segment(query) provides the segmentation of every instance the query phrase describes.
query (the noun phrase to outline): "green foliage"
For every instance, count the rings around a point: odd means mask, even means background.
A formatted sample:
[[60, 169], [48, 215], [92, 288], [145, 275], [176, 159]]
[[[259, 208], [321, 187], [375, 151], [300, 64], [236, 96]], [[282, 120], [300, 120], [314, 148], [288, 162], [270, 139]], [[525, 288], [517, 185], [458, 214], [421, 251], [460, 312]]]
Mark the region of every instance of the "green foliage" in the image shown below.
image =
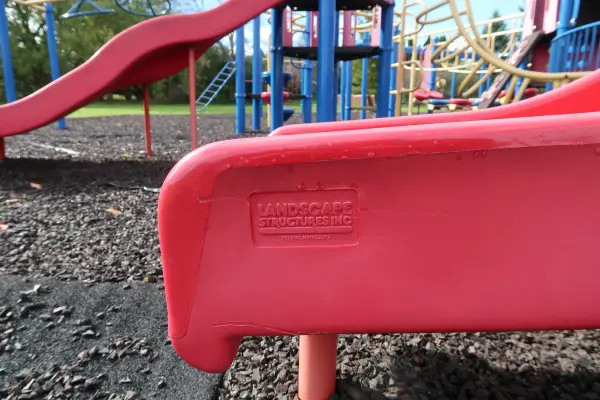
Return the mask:
[[[378, 63], [378, 59], [368, 59], [368, 88], [367, 90], [368, 94], [375, 95], [377, 91], [377, 81]], [[352, 78], [353, 86], [353, 94], [361, 94], [362, 76], [362, 59], [353, 61], [352, 73], [353, 79]]]
[[[438, 36], [437, 42], [439, 43], [442, 43], [446, 41], [447, 39], [446, 35], [442, 35]], [[431, 40], [431, 36], [428, 36], [425, 42], [424, 41], [424, 46], [426, 46], [430, 44]]]
[[[494, 51], [498, 53], [499, 52], [503, 52], [506, 48], [509, 43], [510, 39], [508, 35], [495, 35]], [[491, 28], [492, 33], [496, 32], [500, 32], [508, 30], [507, 24], [503, 21], [502, 21], [492, 23], [492, 30]], [[501, 17], [500, 13], [496, 9], [492, 15], [492, 19]], [[482, 34], [487, 34], [487, 26], [483, 28]]]

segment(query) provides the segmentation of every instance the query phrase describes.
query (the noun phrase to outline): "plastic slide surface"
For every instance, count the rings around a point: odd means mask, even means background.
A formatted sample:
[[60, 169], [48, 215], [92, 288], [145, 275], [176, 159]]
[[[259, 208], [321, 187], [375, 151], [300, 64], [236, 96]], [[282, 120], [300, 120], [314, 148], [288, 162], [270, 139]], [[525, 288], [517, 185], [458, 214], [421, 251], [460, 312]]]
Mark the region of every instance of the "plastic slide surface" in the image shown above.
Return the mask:
[[122, 32], [109, 41], [91, 58], [86, 62], [40, 90], [16, 102], [0, 106], [0, 137], [24, 133], [52, 122], [98, 99], [105, 94], [123, 87], [153, 82], [170, 76], [186, 68], [188, 64], [190, 47], [195, 50], [195, 57], [199, 58], [212, 45], [227, 34], [268, 9], [282, 3], [284, 0], [228, 0], [222, 4], [205, 12], [191, 14], [163, 16], [139, 23]]
[[321, 333], [375, 333], [524, 330], [600, 328], [600, 299], [597, 242], [600, 226], [600, 113], [466, 122], [336, 132], [234, 140], [210, 144], [185, 156], [166, 177], [159, 199], [158, 222], [172, 344], [182, 358], [195, 367], [208, 372], [223, 372], [231, 365], [243, 336], [316, 334]]

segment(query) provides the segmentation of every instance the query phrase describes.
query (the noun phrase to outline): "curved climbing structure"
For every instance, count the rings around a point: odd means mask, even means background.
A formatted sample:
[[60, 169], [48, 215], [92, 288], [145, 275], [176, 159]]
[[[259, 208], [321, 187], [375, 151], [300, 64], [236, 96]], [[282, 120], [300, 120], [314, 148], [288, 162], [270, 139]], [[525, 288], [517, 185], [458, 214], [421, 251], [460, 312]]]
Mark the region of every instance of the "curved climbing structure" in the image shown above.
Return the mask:
[[[428, 8], [417, 16], [417, 21], [423, 25], [438, 23], [449, 20], [453, 20], [457, 28], [457, 33], [451, 37], [438, 44], [436, 50], [431, 56], [434, 63], [442, 64], [457, 58], [461, 54], [467, 51], [473, 53], [473, 61], [470, 66], [470, 71], [459, 87], [457, 95], [470, 96], [485, 82], [495, 74], [497, 75], [491, 86], [483, 95], [479, 104], [479, 108], [486, 108], [495, 102], [502, 90], [507, 87], [503, 93], [504, 103], [519, 101], [526, 97], [528, 87], [533, 83], [547, 84], [551, 87], [558, 87], [587, 75], [591, 72], [575, 68], [565, 72], [541, 72], [520, 68], [520, 64], [535, 48], [544, 35], [541, 31], [535, 32], [522, 39], [518, 45], [514, 47], [515, 34], [511, 37], [508, 48], [499, 53], [490, 45], [490, 40], [484, 39], [484, 34], [473, 28], [477, 26], [472, 13], [470, 0], [464, 0], [464, 7], [460, 7], [456, 0], [443, 0]], [[444, 16], [432, 19], [431, 14], [435, 12]], [[507, 59], [503, 56], [509, 49], [512, 55]], [[472, 79], [477, 76], [481, 77], [476, 82]]]

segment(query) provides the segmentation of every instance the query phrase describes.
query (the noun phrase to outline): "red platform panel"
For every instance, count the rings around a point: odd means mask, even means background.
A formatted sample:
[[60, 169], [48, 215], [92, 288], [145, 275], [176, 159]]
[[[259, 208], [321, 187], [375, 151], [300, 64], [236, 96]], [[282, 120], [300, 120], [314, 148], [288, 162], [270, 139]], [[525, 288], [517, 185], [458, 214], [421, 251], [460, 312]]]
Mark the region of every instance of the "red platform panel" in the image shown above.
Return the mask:
[[347, 10], [343, 12], [343, 19], [342, 42], [342, 46], [356, 46], [356, 33], [357, 15], [355, 11]]
[[283, 25], [284, 23], [282, 34], [282, 42], [284, 47], [292, 47], [293, 45], [294, 26], [293, 25], [293, 14], [292, 10], [287, 7], [283, 9]]
[[460, 106], [467, 107], [472, 106], [473, 102], [472, 100], [468, 99], [456, 98], [452, 98], [454, 99], [449, 99], [449, 103], [452, 104]]
[[[531, 87], [533, 88], [526, 88], [523, 97], [526, 99], [534, 97], [539, 93], [539, 89]], [[504, 90], [499, 93], [498, 98], [501, 99], [505, 97], [507, 92], [508, 91]], [[513, 95], [515, 94], [514, 92]]]
[[203, 55], [205, 51], [224, 36], [269, 9], [284, 3], [284, 0], [230, 0], [205, 12], [189, 14], [177, 14], [148, 19], [129, 28], [117, 35], [103, 46], [93, 57], [77, 68], [36, 92], [15, 102], [0, 106], [0, 137], [14, 135], [27, 132], [45, 125], [100, 98], [105, 94], [125, 87], [157, 81], [175, 74], [187, 67], [190, 47], [194, 49], [197, 58]]
[[[271, 104], [272, 92], [262, 92], [260, 96], [263, 101], [265, 101], [266, 104]], [[283, 98], [284, 102], [288, 100], [290, 95], [290, 93], [286, 91], [284, 91], [283, 94]]]
[[444, 95], [438, 91], [426, 89], [418, 89], [414, 92], [414, 96], [416, 100], [421, 101], [426, 101], [430, 99], [443, 99]]
[[160, 193], [158, 215], [171, 341], [178, 354], [194, 367], [210, 372], [222, 372], [230, 366], [243, 336], [339, 333], [436, 332], [600, 328], [600, 300], [597, 244], [600, 231], [600, 113], [363, 130], [234, 140], [208, 145], [185, 156], [169, 173]]
[[382, 22], [382, 11], [380, 6], [377, 6], [372, 9], [372, 20], [371, 43], [371, 47], [377, 47], [381, 45], [381, 36], [382, 30], [381, 32]]
[[486, 109], [456, 113], [442, 113], [426, 115], [383, 118], [354, 121], [344, 121], [308, 124], [288, 125], [271, 132], [271, 136], [342, 131], [346, 132], [363, 129], [383, 128], [429, 124], [526, 117], [582, 113], [600, 111], [600, 71], [596, 71], [588, 76], [539, 96], [516, 103]]

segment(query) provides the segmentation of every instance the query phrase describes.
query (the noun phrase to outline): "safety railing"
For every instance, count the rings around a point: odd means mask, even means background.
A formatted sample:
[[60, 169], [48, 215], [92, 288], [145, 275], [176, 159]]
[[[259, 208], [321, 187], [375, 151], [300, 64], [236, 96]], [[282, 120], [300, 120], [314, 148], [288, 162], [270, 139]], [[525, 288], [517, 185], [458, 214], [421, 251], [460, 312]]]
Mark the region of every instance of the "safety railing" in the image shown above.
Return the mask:
[[597, 50], [600, 45], [600, 22], [595, 22], [590, 24], [576, 28], [554, 38], [551, 45], [549, 68], [550, 72], [571, 72], [594, 71], [600, 68], [600, 52]]

